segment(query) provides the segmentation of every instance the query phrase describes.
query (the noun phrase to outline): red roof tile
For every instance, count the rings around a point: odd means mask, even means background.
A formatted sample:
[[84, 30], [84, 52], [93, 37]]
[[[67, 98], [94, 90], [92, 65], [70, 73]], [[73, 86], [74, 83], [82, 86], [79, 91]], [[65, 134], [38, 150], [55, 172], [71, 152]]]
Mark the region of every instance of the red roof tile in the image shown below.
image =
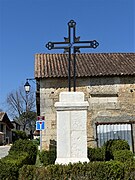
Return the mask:
[[[118, 75], [116, 76], [123, 75], [135, 75], [135, 53], [86, 53], [82, 54], [77, 54], [76, 57], [76, 77], [93, 76], [111, 76]], [[68, 75], [68, 54], [36, 54], [35, 57], [35, 78], [48, 78], [48, 77], [52, 78], [57, 77], [67, 77]], [[71, 76], [73, 76], [73, 57], [72, 55], [71, 66]]]

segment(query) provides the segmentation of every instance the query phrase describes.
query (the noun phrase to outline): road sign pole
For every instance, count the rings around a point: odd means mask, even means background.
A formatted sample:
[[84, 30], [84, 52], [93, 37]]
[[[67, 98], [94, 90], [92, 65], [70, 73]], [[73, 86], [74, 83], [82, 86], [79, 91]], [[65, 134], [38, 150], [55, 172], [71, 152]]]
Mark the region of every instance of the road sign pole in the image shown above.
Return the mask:
[[46, 129], [45, 128], [45, 125], [44, 116], [39, 116], [37, 117], [36, 126], [36, 130], [39, 130], [40, 132], [40, 153], [42, 150], [42, 130]]
[[40, 130], [40, 153], [42, 150], [42, 130]]

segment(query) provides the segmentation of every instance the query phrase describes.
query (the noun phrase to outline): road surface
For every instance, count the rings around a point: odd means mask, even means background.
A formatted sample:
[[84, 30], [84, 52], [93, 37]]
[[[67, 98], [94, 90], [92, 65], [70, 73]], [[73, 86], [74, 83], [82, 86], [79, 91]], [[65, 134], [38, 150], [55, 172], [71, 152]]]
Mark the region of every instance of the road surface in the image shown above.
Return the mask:
[[0, 160], [3, 156], [4, 157], [8, 155], [8, 152], [11, 146], [9, 145], [5, 145], [7, 146], [0, 146]]

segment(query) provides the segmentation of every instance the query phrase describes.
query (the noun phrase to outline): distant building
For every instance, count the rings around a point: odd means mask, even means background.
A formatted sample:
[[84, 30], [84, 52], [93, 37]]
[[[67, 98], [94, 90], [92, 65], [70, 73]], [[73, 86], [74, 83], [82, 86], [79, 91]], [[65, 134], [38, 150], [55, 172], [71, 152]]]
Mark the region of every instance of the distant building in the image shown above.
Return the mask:
[[18, 130], [22, 131], [23, 129], [23, 125], [22, 125], [18, 122], [14, 120], [13, 119], [12, 123], [14, 127], [13, 131], [14, 130]]
[[[77, 54], [76, 59], [77, 67], [76, 65], [77, 91], [85, 92], [85, 98], [89, 103], [87, 122], [87, 136], [88, 146], [94, 147], [103, 145], [103, 143], [110, 139], [124, 139], [128, 141], [130, 147], [134, 152], [135, 146], [135, 53], [95, 53], [91, 54], [86, 53], [82, 54]], [[42, 133], [42, 141], [44, 149], [49, 149], [52, 141], [56, 141], [56, 111], [54, 105], [58, 100], [60, 92], [64, 91], [68, 91], [68, 54], [35, 54], [35, 77], [40, 87], [38, 85], [37, 94], [37, 109], [39, 114], [45, 117], [46, 125], [46, 129]], [[72, 60], [71, 74], [73, 78], [73, 58]], [[63, 119], [64, 122], [64, 116]]]
[[33, 138], [35, 139], [39, 139], [40, 137], [40, 131], [39, 130], [35, 130], [33, 133]]
[[[31, 130], [33, 132], [34, 131], [33, 128], [34, 130], [34, 126], [35, 125], [31, 124], [31, 128], [30, 130], [29, 124], [30, 125], [29, 123], [26, 123], [25, 131], [24, 129], [24, 125], [21, 121], [13, 120], [12, 123], [14, 127], [15, 128], [12, 130], [16, 131], [14, 130], [20, 131], [24, 131], [28, 137], [30, 138], [31, 136]], [[15, 132], [13, 132], [13, 140], [15, 136]], [[31, 122], [34, 123], [34, 122], [35, 121]], [[29, 122], [28, 120], [27, 122]]]
[[0, 112], [0, 144], [7, 144], [12, 143], [12, 130], [14, 127], [10, 120], [5, 112]]

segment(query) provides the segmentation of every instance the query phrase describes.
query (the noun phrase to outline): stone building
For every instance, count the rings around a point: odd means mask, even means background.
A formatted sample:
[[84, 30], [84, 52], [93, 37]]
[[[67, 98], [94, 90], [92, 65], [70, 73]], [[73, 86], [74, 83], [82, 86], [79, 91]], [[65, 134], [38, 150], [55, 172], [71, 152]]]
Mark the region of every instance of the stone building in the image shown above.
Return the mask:
[[[135, 150], [135, 53], [86, 53], [82, 54], [77, 54], [76, 57], [77, 66], [76, 67], [76, 77], [77, 91], [81, 91], [85, 93], [85, 100], [87, 100], [89, 104], [88, 110], [87, 125], [87, 138], [88, 146], [95, 147], [104, 145], [102, 144], [110, 139], [123, 139], [127, 140], [130, 146], [131, 150]], [[39, 85], [37, 91], [37, 107], [38, 113], [40, 110], [40, 115], [45, 116], [46, 128], [42, 133], [42, 141], [44, 149], [49, 149], [50, 145], [56, 142], [56, 111], [54, 105], [54, 103], [58, 101], [59, 94], [63, 91], [68, 91], [68, 54], [35, 54], [35, 77]], [[71, 60], [71, 74], [73, 78], [73, 65]], [[64, 116], [63, 119], [64, 122]]]

